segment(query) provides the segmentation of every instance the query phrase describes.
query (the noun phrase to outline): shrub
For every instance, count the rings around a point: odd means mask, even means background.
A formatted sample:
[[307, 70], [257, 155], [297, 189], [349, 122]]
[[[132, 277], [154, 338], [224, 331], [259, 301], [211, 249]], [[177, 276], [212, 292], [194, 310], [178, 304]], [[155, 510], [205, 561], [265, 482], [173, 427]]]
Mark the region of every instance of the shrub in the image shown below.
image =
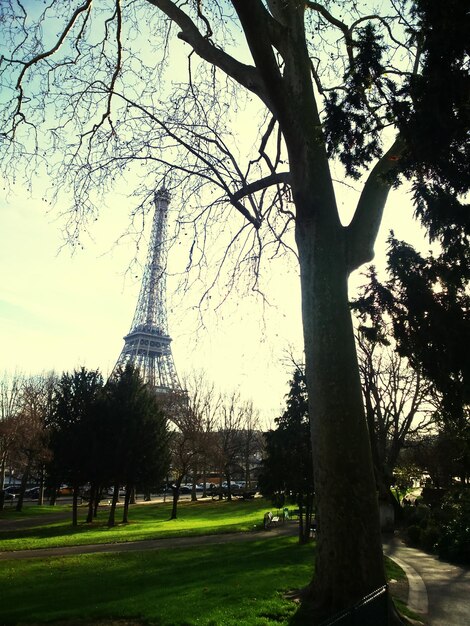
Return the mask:
[[410, 526], [406, 529], [406, 531], [408, 540], [412, 545], [416, 546], [420, 545], [420, 541], [421, 537], [422, 529], [421, 527], [415, 524]]
[[405, 507], [405, 517], [407, 521], [406, 536], [411, 545], [421, 547], [426, 550], [437, 552], [440, 558], [463, 563], [470, 563], [470, 487], [457, 487], [445, 494], [439, 506], [429, 507], [425, 505], [420, 505], [413, 507]]
[[420, 546], [426, 550], [431, 551], [435, 551], [438, 543], [441, 537], [441, 531], [438, 526], [435, 525], [431, 524], [422, 529], [419, 540]]
[[442, 526], [439, 539], [437, 543], [437, 550], [440, 557], [454, 561], [466, 563], [470, 563], [470, 489], [466, 488], [460, 488], [452, 491], [444, 498], [442, 506], [442, 512], [445, 518], [445, 522]]

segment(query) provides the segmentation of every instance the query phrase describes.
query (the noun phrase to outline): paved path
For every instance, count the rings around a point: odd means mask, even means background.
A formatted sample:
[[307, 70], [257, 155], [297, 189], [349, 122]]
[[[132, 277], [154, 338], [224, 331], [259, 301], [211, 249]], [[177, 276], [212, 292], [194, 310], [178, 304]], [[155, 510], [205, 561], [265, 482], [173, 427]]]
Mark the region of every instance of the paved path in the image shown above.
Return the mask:
[[297, 524], [285, 524], [266, 531], [245, 532], [195, 536], [188, 536], [115, 543], [79, 545], [50, 548], [0, 552], [0, 561], [73, 555], [74, 554], [120, 552], [146, 550], [152, 550], [203, 545], [209, 545], [232, 542], [255, 541], [282, 535], [295, 535], [298, 531]]
[[450, 564], [440, 560], [436, 557], [405, 545], [402, 541], [395, 537], [384, 544], [384, 553], [394, 559], [406, 572], [410, 586], [409, 606], [414, 611], [422, 614], [425, 621], [429, 626], [470, 626], [470, 569]]

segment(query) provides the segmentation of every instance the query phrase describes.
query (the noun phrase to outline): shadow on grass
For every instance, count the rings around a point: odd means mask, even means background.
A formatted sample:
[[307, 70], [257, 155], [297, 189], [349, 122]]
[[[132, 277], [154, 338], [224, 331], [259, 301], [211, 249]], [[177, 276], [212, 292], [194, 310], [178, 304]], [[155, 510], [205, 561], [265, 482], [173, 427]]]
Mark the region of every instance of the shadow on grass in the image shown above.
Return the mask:
[[[5, 592], [0, 610], [0, 623], [8, 624], [84, 619], [85, 624], [98, 624], [100, 619], [133, 619], [136, 623], [187, 624], [242, 624], [246, 626], [264, 624], [288, 623], [296, 605], [283, 598], [283, 590], [304, 584], [311, 573], [312, 550], [299, 548], [292, 538], [272, 538], [248, 543], [202, 546], [197, 548], [139, 552], [77, 555], [63, 558], [8, 562], [0, 570], [0, 583]], [[25, 588], [29, 589], [27, 607], [23, 601]]]

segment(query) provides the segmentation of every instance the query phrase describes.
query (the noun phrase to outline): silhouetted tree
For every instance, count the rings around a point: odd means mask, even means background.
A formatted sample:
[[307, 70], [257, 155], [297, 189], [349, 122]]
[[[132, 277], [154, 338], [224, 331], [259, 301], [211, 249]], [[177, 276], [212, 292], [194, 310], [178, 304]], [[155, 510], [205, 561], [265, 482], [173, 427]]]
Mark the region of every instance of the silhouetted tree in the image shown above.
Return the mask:
[[295, 502], [299, 508], [299, 541], [303, 543], [308, 541], [311, 530], [314, 499], [314, 489], [312, 465], [312, 449], [309, 436], [310, 428], [308, 408], [308, 399], [304, 373], [300, 369], [296, 369], [290, 383], [291, 387], [287, 396], [286, 408], [282, 415], [274, 420], [278, 428], [266, 432], [266, 455], [263, 461], [263, 467], [258, 483], [262, 494], [271, 498], [279, 508], [287, 501]]
[[105, 396], [108, 430], [106, 445], [109, 464], [107, 468], [110, 484], [114, 486], [108, 522], [108, 526], [114, 526], [116, 505], [118, 500], [120, 487], [126, 485], [126, 490], [123, 517], [123, 522], [128, 522], [128, 507], [132, 491], [137, 484], [161, 482], [167, 471], [169, 459], [168, 444], [169, 437], [166, 419], [154, 391], [142, 381], [138, 370], [129, 364], [114, 374], [106, 384]]
[[96, 414], [94, 408], [97, 397], [103, 385], [103, 380], [99, 371], [88, 370], [83, 367], [71, 373], [64, 373], [57, 384], [50, 428], [50, 446], [53, 458], [48, 470], [53, 484], [57, 488], [63, 480], [73, 488], [72, 523], [75, 527], [78, 523], [78, 504], [81, 486], [88, 482], [90, 475], [90, 468], [95, 460], [89, 453], [97, 447], [90, 445], [90, 439], [96, 436], [94, 429], [94, 418]]

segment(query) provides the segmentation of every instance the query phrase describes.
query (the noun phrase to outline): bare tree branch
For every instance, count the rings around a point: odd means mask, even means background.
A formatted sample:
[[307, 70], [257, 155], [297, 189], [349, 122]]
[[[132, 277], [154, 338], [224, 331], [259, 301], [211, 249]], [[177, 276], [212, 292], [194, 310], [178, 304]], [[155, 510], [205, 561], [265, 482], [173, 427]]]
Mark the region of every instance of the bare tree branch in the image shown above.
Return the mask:
[[192, 48], [200, 57], [216, 66], [239, 83], [257, 95], [264, 101], [266, 101], [266, 95], [258, 72], [255, 67], [243, 64], [209, 41], [208, 37], [202, 35], [197, 27], [188, 15], [173, 2], [169, 0], [146, 0], [151, 4], [157, 7], [162, 11], [182, 29], [178, 37], [190, 45]]

